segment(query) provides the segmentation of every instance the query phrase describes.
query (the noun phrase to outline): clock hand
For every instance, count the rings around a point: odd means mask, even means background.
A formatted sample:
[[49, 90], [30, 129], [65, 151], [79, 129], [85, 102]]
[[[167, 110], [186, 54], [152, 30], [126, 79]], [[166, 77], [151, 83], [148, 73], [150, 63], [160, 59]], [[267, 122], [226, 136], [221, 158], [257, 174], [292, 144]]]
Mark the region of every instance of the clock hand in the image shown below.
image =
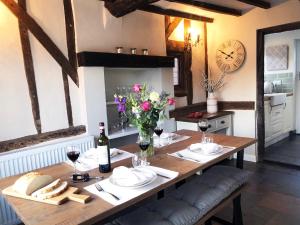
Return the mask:
[[229, 57], [233, 59], [233, 57], [231, 55], [235, 52], [233, 51], [224, 59], [228, 59], [228, 57]]
[[[228, 57], [232, 58], [232, 59], [234, 58], [230, 55], [224, 52], [225, 51], [217, 50], [219, 51], [223, 54], [227, 56]], [[225, 59], [227, 59], [226, 57]]]

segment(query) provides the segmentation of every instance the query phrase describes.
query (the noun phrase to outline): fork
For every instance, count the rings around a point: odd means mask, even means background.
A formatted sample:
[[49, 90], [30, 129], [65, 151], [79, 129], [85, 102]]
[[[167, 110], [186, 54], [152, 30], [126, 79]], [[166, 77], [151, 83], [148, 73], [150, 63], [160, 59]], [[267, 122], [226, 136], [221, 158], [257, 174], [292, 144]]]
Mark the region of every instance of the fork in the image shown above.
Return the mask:
[[182, 153], [177, 152], [176, 155], [181, 158], [184, 159], [189, 159], [197, 162], [201, 162], [201, 161], [190, 157], [186, 157], [181, 154]]
[[101, 184], [96, 183], [95, 185], [96, 189], [100, 192], [104, 192], [109, 194], [117, 200], [121, 200], [120, 199], [119, 197], [115, 195], [110, 192], [104, 190], [100, 185]]

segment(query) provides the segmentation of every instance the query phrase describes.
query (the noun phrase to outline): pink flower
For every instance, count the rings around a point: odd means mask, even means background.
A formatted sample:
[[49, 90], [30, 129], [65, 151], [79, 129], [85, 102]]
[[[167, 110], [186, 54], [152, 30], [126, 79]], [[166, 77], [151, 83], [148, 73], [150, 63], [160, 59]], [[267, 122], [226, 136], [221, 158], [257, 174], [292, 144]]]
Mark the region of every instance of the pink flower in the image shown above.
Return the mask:
[[169, 98], [168, 101], [169, 106], [170, 105], [174, 105], [175, 103], [175, 99], [173, 98]]
[[144, 101], [141, 105], [142, 110], [145, 111], [149, 111], [151, 108], [151, 103], [148, 101]]
[[134, 89], [132, 90], [136, 93], [140, 92], [141, 88], [141, 85], [139, 84], [134, 84], [132, 89]]

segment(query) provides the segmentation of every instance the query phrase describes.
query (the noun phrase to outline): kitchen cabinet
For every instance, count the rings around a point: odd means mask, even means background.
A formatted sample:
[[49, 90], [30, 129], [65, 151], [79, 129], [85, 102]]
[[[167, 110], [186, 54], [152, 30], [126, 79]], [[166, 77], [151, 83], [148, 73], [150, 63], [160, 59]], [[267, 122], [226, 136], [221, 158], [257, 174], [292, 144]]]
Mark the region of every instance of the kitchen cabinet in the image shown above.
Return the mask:
[[[233, 135], [232, 122], [232, 118], [233, 112], [229, 111], [221, 111], [214, 114], [206, 114], [204, 117], [208, 119], [208, 124], [209, 124], [207, 132], [216, 133], [223, 133], [229, 135]], [[189, 118], [183, 116], [181, 117], [175, 118], [177, 123], [177, 130], [180, 130], [185, 129], [190, 130], [199, 131], [198, 123], [199, 119]]]
[[285, 104], [275, 105], [277, 106], [271, 106], [270, 101], [270, 100], [264, 100], [265, 120], [265, 145], [268, 146], [279, 141], [289, 135], [287, 134], [294, 129], [294, 111], [293, 96], [288, 96]]

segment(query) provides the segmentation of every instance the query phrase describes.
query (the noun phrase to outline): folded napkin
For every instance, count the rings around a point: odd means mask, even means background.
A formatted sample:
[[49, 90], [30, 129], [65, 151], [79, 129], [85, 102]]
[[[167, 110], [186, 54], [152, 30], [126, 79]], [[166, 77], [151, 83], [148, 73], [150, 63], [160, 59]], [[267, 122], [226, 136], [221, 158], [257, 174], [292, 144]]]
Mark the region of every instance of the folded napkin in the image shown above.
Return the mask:
[[156, 173], [144, 167], [128, 168], [124, 166], [116, 167], [113, 171], [112, 178], [117, 185], [125, 187], [136, 186], [141, 185], [148, 181], [152, 179], [156, 176]]
[[157, 135], [154, 135], [154, 147], [158, 148], [162, 147], [178, 142], [183, 141], [190, 138], [190, 136], [185, 136], [173, 133], [167, 133], [165, 132], [161, 134], [160, 139], [159, 138]]
[[[177, 172], [158, 167], [150, 166], [146, 166], [145, 169], [151, 170], [157, 173], [158, 176], [153, 181], [148, 184], [147, 185], [136, 188], [126, 187], [121, 187], [116, 185], [112, 183], [110, 178], [108, 178], [98, 182], [96, 183], [100, 184], [103, 189], [119, 197], [120, 200], [117, 200], [110, 195], [105, 192], [101, 191], [100, 193], [95, 187], [95, 184], [90, 185], [84, 188], [84, 189], [97, 196], [108, 202], [113, 205], [118, 205], [124, 203], [145, 193], [171, 180], [177, 177], [179, 173]], [[121, 172], [126, 171], [123, 169], [121, 169]]]
[[[77, 170], [82, 172], [91, 170], [99, 167], [99, 151], [95, 148], [91, 148], [80, 156], [76, 163], [76, 168]], [[132, 153], [126, 152], [126, 151], [114, 148], [111, 148], [110, 150], [111, 162], [112, 163], [128, 158], [132, 157], [133, 155]], [[73, 163], [69, 160], [65, 162], [71, 165], [73, 165]]]
[[219, 145], [215, 143], [197, 143], [190, 145], [189, 150], [190, 148], [190, 150], [195, 152], [200, 151], [205, 154], [212, 154], [218, 152], [222, 149], [222, 146]]
[[198, 146], [199, 147], [201, 143], [197, 143], [197, 145], [193, 145], [193, 147], [191, 147], [195, 150], [196, 149], [196, 151], [192, 151], [190, 148], [181, 150], [177, 152], [170, 154], [169, 155], [186, 160], [192, 161], [200, 163], [206, 163], [217, 158], [224, 153], [232, 151], [236, 147], [224, 146], [219, 145], [219, 150], [213, 154], [203, 154], [202, 151], [203, 150], [197, 151], [198, 148], [195, 148]]

